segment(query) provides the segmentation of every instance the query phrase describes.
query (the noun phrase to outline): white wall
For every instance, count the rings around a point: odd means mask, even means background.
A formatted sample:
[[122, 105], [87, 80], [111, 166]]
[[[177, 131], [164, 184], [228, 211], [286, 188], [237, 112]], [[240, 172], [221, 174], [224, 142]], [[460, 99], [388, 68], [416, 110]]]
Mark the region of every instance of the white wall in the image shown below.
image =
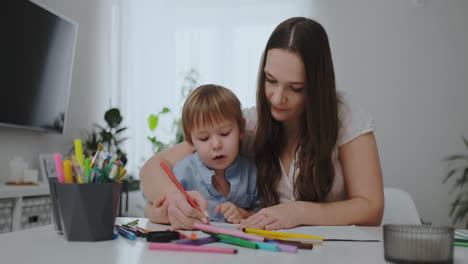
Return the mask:
[[[449, 205], [454, 197], [450, 195], [453, 183], [441, 184], [446, 171], [441, 161], [447, 155], [465, 151], [460, 135], [468, 136], [468, 15], [468, 0], [429, 0], [423, 1], [401, 0], [355, 0], [351, 1], [329, 0], [316, 0], [312, 6], [315, 16], [325, 27], [329, 34], [334, 58], [338, 88], [352, 93], [357, 101], [373, 114], [377, 125], [376, 133], [383, 169], [385, 185], [405, 189], [412, 195], [423, 219], [434, 224], [452, 224], [449, 215]], [[415, 5], [422, 2], [422, 6]]]
[[[442, 184], [444, 169], [441, 160], [444, 156], [465, 150], [460, 139], [461, 135], [468, 136], [468, 28], [468, 0], [435, 0], [417, 1], [425, 4], [416, 8], [413, 0], [314, 0], [311, 5], [314, 15], [325, 27], [329, 34], [335, 65], [338, 88], [351, 92], [356, 100], [374, 115], [377, 125], [376, 133], [383, 167], [385, 185], [402, 188], [411, 193], [423, 218], [435, 224], [450, 224], [449, 213], [451, 184]], [[110, 15], [112, 0], [40, 0], [40, 2], [79, 22], [79, 29], [67, 126], [64, 135], [45, 135], [17, 129], [0, 128], [0, 182], [8, 178], [8, 161], [18, 155], [23, 156], [34, 167], [38, 167], [37, 156], [41, 152], [66, 151], [71, 145], [72, 139], [102, 119], [102, 115], [109, 105], [109, 96], [112, 84], [109, 71], [110, 57], [109, 53]]]
[[38, 154], [43, 153], [60, 152], [65, 153], [72, 147], [73, 139], [81, 136], [84, 131], [92, 127], [93, 123], [102, 122], [104, 112], [109, 106], [110, 81], [108, 72], [110, 61], [108, 49], [110, 12], [111, 0], [96, 1], [92, 0], [41, 0], [35, 1], [55, 10], [61, 14], [74, 20], [79, 24], [78, 37], [76, 50], [70, 99], [64, 135], [46, 134], [17, 129], [0, 127], [0, 182], [8, 181], [9, 174], [8, 160], [21, 155], [29, 164], [30, 168], [39, 169]]

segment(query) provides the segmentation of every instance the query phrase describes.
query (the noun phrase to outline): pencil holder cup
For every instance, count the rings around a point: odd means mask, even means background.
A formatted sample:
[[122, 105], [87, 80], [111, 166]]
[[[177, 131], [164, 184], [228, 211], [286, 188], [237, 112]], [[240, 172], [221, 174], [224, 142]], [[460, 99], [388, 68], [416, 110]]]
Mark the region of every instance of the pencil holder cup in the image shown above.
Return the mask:
[[56, 197], [55, 205], [59, 216], [59, 225], [67, 240], [72, 241], [95, 241], [112, 240], [114, 234], [113, 230], [118, 207], [121, 189], [121, 183], [87, 183], [83, 184], [73, 183], [63, 183], [53, 182], [52, 184], [55, 191]]
[[389, 225], [384, 225], [384, 248], [385, 260], [394, 263], [416, 263], [449, 264], [453, 263], [454, 239], [454, 230], [452, 227], [419, 225], [403, 225], [391, 224]]
[[60, 213], [58, 208], [57, 199], [56, 187], [57, 179], [56, 177], [50, 178], [48, 178], [50, 194], [52, 205], [52, 212], [53, 216], [52, 221], [53, 219], [54, 230], [59, 234], [63, 234], [62, 231], [61, 221], [60, 218], [61, 218]]

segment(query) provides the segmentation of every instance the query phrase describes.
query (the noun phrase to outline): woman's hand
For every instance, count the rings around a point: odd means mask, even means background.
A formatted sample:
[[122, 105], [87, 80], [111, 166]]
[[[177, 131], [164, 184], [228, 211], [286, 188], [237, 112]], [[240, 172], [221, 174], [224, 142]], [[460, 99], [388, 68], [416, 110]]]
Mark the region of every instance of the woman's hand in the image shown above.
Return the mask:
[[300, 218], [299, 214], [300, 210], [295, 202], [280, 204], [270, 207], [262, 209], [255, 214], [246, 219], [241, 220], [239, 228], [245, 228], [247, 227], [252, 228], [269, 230], [286, 229], [295, 227], [300, 225], [302, 223], [299, 222]]
[[201, 210], [201, 212], [191, 206], [183, 194], [179, 192], [175, 192], [170, 194], [167, 194], [164, 201], [161, 206], [167, 208], [167, 214], [169, 222], [174, 229], [193, 229], [193, 224], [196, 222], [208, 223], [208, 212], [207, 214], [208, 203], [201, 193], [197, 191], [188, 191], [189, 196], [191, 197]]

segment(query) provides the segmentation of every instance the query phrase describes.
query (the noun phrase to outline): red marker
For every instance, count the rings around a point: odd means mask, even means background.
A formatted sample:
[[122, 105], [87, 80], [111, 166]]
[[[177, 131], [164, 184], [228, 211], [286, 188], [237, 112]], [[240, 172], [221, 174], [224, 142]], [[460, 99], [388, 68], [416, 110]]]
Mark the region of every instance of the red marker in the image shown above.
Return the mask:
[[188, 194], [183, 187], [176, 178], [173, 174], [172, 172], [162, 160], [160, 163], [160, 165], [164, 170], [166, 173], [186, 198], [188, 202], [189, 202], [191, 206], [199, 211], [204, 214], [201, 210], [193, 200]]

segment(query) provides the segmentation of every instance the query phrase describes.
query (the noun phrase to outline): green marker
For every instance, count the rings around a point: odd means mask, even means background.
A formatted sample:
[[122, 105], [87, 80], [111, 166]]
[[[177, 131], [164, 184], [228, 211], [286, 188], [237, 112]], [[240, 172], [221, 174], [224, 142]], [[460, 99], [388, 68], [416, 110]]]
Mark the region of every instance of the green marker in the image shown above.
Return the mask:
[[255, 242], [258, 246], [259, 249], [262, 249], [272, 251], [280, 251], [279, 247], [273, 244], [269, 243], [259, 242]]
[[254, 242], [253, 242], [243, 239], [227, 235], [211, 233], [209, 232], [204, 232], [216, 237], [223, 243], [231, 244], [239, 246], [244, 247], [255, 249], [259, 248], [258, 244]]
[[454, 242], [454, 246], [467, 247], [468, 247], [468, 242]]
[[91, 162], [89, 158], [85, 158], [84, 161], [84, 173], [87, 178], [87, 182], [90, 183], [91, 183], [90, 166]]

